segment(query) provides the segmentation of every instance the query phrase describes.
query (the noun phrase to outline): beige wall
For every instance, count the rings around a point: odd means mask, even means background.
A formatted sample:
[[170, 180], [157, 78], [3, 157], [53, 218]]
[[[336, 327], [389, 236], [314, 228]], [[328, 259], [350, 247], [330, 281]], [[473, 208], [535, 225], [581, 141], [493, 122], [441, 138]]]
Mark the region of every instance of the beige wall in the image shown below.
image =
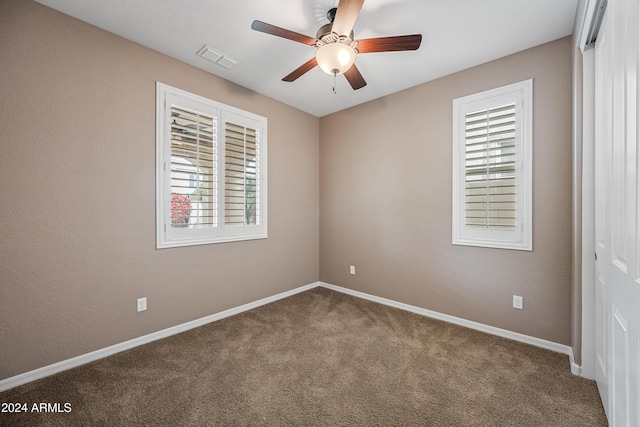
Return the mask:
[[[571, 345], [571, 177], [572, 145], [571, 122], [571, 37], [562, 39], [322, 118], [320, 124], [320, 277], [322, 281], [566, 345]], [[533, 252], [455, 246], [451, 244], [452, 120], [452, 99], [530, 78], [534, 79], [533, 148]], [[511, 308], [513, 294], [524, 296], [524, 311]], [[356, 265], [356, 276], [349, 275], [349, 265]]]
[[[319, 276], [319, 192], [318, 161], [319, 119], [27, 0], [3, 0], [0, 4], [0, 286], [0, 380], [15, 375], [317, 281]], [[269, 236], [267, 240], [155, 250], [155, 81], [163, 82], [268, 118]], [[136, 313], [136, 297], [147, 296], [149, 311]]]

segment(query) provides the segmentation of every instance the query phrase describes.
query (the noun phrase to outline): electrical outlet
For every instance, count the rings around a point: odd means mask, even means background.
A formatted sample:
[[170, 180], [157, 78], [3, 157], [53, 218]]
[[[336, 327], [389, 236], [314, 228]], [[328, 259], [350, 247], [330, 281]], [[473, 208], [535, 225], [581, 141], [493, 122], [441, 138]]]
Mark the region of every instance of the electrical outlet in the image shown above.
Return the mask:
[[513, 308], [519, 309], [523, 309], [523, 297], [521, 296], [513, 295]]
[[140, 312], [147, 310], [147, 297], [137, 298], [137, 311]]
[[351, 275], [355, 275], [356, 274], [355, 271], [355, 266], [351, 265], [353, 266], [350, 266], [350, 273]]

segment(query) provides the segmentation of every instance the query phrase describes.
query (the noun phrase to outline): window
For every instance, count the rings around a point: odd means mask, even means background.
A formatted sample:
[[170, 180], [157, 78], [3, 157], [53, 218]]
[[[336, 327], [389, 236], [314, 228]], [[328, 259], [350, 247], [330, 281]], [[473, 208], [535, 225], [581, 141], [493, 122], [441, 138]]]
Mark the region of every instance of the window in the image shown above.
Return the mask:
[[263, 238], [267, 238], [266, 207], [266, 118], [249, 113], [157, 82], [156, 118], [157, 122], [156, 148], [157, 154], [156, 176], [157, 184], [157, 248], [163, 248]]
[[453, 197], [452, 244], [523, 250], [532, 250], [532, 216], [531, 212], [532, 188], [532, 79], [519, 83], [453, 100]]

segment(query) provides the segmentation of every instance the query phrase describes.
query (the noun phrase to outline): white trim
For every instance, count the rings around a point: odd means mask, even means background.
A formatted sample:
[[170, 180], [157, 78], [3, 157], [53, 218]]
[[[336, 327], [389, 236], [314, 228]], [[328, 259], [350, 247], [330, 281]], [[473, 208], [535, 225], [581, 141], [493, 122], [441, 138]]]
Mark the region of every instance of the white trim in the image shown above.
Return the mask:
[[318, 281], [310, 284], [287, 291], [211, 315], [117, 344], [11, 377], [0, 381], [0, 392], [68, 370], [112, 355], [123, 351], [199, 327], [294, 295], [320, 286], [331, 290], [432, 318], [505, 338], [539, 347], [569, 356], [572, 374], [580, 375], [580, 367], [575, 363], [572, 349], [568, 346], [502, 329], [437, 312], [365, 293]]
[[581, 304], [582, 314], [581, 323], [582, 329], [581, 345], [581, 376], [592, 380], [596, 379], [596, 349], [595, 336], [596, 325], [595, 302], [596, 277], [595, 272], [596, 235], [595, 230], [595, 89], [595, 49], [586, 49], [582, 55], [583, 68], [582, 73], [583, 92], [582, 121], [582, 217], [582, 272], [582, 295]]
[[[578, 0], [584, 4], [579, 5], [576, 16], [576, 26], [580, 26], [576, 29], [580, 32], [577, 34], [578, 46], [583, 53], [587, 45], [587, 38], [594, 14], [597, 1], [595, 0]], [[578, 19], [580, 19], [580, 23], [577, 23]]]
[[589, 0], [579, 0], [576, 9], [576, 14], [574, 20], [573, 34], [573, 38], [574, 46], [580, 49], [583, 41], [583, 34], [586, 32], [584, 27], [587, 14]]
[[598, 13], [598, 8], [603, 4], [598, 0], [585, 0], [581, 3], [586, 3], [586, 5], [578, 4], [578, 8], [576, 16], [576, 20], [581, 19], [579, 30], [579, 35], [578, 39], [579, 41], [578, 46], [583, 53], [587, 48], [589, 40], [587, 40], [591, 32], [591, 28], [594, 24]]
[[569, 355], [571, 371], [573, 375], [584, 377], [583, 372], [582, 366], [578, 365], [575, 361], [573, 350]]
[[159, 331], [72, 358], [9, 378], [0, 381], [0, 392], [70, 369], [104, 358], [123, 351], [199, 327], [273, 302], [317, 287], [320, 282], [317, 282], [303, 286], [233, 308], [208, 316]]
[[[541, 339], [472, 321], [426, 309], [384, 298], [345, 288], [322, 282], [320, 282], [320, 286], [339, 292], [378, 303], [450, 323], [509, 339], [549, 350], [570, 356], [570, 361], [573, 361], [573, 352], [570, 346], [565, 345]], [[572, 365], [572, 373], [574, 369]]]

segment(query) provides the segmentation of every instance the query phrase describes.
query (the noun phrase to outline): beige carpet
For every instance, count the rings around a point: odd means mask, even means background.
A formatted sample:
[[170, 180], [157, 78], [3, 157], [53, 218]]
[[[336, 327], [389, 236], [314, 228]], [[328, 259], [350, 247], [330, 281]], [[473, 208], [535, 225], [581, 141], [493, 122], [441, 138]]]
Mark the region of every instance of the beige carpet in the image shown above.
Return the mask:
[[607, 424], [594, 382], [571, 375], [566, 356], [366, 301], [322, 288], [317, 288], [238, 315], [1, 393], [0, 402], [42, 403], [71, 403], [71, 412], [0, 414], [2, 426], [100, 426], [124, 426], [143, 425], [164, 426], [257, 425], [336, 426], [603, 426]]

